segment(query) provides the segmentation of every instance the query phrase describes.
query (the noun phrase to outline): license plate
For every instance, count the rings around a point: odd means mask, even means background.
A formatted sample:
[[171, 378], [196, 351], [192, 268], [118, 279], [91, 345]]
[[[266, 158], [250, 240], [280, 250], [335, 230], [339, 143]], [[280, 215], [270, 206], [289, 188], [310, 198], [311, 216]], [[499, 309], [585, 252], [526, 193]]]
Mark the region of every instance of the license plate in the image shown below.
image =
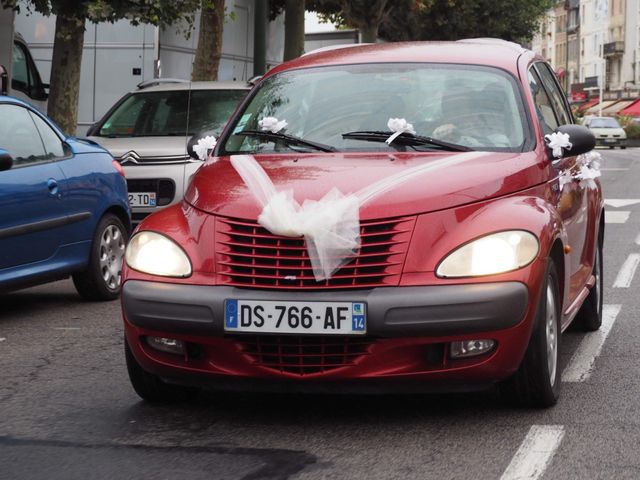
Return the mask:
[[608, 143], [612, 143], [616, 142], [616, 139], [612, 138], [608, 138], [604, 139], [604, 142]]
[[131, 207], [149, 206], [154, 207], [156, 206], [156, 192], [133, 192], [128, 195], [129, 199], [129, 203]]
[[224, 329], [228, 332], [279, 333], [313, 334], [366, 334], [366, 304], [362, 302], [294, 302], [228, 299], [225, 302], [225, 320]]

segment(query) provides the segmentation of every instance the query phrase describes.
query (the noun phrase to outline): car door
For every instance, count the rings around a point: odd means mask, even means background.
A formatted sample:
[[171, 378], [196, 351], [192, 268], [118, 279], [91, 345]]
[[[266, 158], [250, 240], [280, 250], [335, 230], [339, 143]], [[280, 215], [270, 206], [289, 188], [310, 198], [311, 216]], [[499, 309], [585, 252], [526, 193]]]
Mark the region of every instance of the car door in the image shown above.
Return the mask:
[[0, 172], [0, 267], [0, 273], [4, 269], [41, 262], [53, 257], [61, 244], [60, 226], [65, 224], [67, 217], [64, 205], [65, 178], [56, 161], [58, 152], [50, 152], [46, 151], [40, 134], [34, 122], [34, 113], [24, 106], [10, 103], [0, 103], [0, 148], [8, 152], [13, 158], [14, 162], [11, 169]]
[[[559, 199], [558, 210], [562, 217], [570, 248], [568, 255], [568, 263], [570, 278], [569, 297], [570, 303], [575, 299], [583, 287], [590, 273], [591, 261], [586, 256], [588, 224], [588, 193], [586, 187], [582, 185], [578, 179], [573, 178], [570, 182], [562, 186], [562, 190]], [[547, 65], [543, 63], [538, 63], [529, 70], [529, 79], [539, 120], [544, 134], [552, 133], [559, 125], [573, 123], [571, 115], [561, 90]], [[581, 170], [576, 156], [570, 156], [552, 161], [552, 166], [557, 176], [567, 172], [574, 176]]]

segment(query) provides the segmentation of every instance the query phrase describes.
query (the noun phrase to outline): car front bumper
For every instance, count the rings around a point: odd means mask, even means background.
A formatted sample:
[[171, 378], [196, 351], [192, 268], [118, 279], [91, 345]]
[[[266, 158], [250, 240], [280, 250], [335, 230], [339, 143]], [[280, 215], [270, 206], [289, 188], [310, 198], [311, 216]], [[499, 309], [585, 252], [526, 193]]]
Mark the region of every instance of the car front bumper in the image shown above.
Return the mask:
[[615, 147], [626, 146], [627, 142], [625, 138], [600, 137], [596, 137], [596, 146], [606, 146]]
[[[143, 369], [170, 382], [224, 390], [291, 391], [334, 391], [347, 392], [468, 390], [488, 386], [513, 374], [520, 363], [528, 342], [535, 312], [529, 288], [521, 282], [500, 282], [479, 284], [373, 288], [368, 290], [303, 292], [255, 290], [221, 286], [204, 286], [129, 280], [123, 286], [122, 300], [126, 337], [134, 356]], [[282, 335], [224, 334], [224, 301], [228, 298], [254, 300], [331, 301], [357, 301], [367, 303], [367, 336], [324, 335], [325, 340], [309, 347], [312, 336]], [[344, 341], [345, 353], [352, 343], [361, 341], [366, 345], [349, 362], [336, 368], [307, 368], [309, 359], [315, 364], [320, 354], [318, 348], [335, 348], [336, 342]], [[493, 339], [497, 345], [491, 351], [476, 357], [453, 359], [448, 355], [450, 342], [472, 339]], [[185, 343], [188, 353], [183, 355], [170, 354], [151, 348], [144, 338], [148, 336], [177, 339]], [[275, 364], [265, 364], [265, 359], [273, 362], [275, 341], [284, 353]], [[338, 356], [326, 354], [321, 362], [335, 362]], [[271, 348], [271, 353], [256, 353], [256, 349]], [[301, 344], [298, 355], [294, 342]]]

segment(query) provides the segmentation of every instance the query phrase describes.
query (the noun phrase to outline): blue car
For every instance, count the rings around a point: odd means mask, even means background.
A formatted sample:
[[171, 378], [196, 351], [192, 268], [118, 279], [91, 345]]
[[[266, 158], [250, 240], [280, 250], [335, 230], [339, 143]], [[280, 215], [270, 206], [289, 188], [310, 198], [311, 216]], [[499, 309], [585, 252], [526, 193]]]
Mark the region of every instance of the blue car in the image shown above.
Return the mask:
[[106, 150], [91, 142], [67, 137], [45, 116], [33, 107], [15, 98], [0, 95], [0, 291], [9, 291], [72, 276], [76, 289], [82, 297], [92, 300], [114, 300], [120, 292], [122, 262], [131, 227], [131, 217], [126, 182], [121, 168]]

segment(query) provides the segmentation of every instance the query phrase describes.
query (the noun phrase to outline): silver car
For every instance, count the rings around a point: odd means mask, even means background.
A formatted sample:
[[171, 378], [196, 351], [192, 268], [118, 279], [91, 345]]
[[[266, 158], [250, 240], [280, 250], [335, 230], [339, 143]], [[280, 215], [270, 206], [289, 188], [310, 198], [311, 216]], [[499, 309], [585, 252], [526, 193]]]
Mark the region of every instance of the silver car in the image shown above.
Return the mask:
[[140, 88], [123, 96], [87, 133], [87, 137], [105, 147], [121, 164], [126, 174], [133, 222], [138, 222], [158, 209], [180, 201], [193, 175], [201, 165], [201, 161], [192, 159], [187, 152], [187, 143], [191, 136], [199, 132], [208, 131], [215, 135], [220, 132], [239, 103], [247, 95], [250, 85], [244, 82], [211, 82], [155, 81], [148, 85], [141, 84]]

